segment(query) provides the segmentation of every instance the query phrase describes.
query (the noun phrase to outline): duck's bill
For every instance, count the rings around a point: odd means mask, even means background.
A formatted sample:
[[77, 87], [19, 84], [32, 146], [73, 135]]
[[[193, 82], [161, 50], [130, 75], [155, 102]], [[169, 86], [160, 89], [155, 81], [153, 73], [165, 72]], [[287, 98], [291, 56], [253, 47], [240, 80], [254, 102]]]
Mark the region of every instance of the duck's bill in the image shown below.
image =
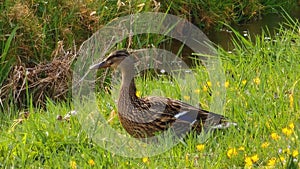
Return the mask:
[[111, 65], [107, 64], [104, 60], [103, 62], [95, 64], [89, 67], [89, 69], [97, 69], [106, 68], [110, 66]]

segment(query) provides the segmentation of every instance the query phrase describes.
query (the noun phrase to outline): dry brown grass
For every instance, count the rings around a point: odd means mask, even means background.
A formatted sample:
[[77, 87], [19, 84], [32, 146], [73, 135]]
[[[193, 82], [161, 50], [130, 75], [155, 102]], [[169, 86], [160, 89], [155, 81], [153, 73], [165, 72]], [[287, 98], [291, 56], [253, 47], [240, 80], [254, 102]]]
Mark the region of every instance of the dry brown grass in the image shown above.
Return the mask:
[[53, 100], [65, 100], [67, 96], [70, 86], [72, 75], [71, 65], [76, 56], [76, 52], [65, 51], [61, 42], [53, 53], [53, 57], [52, 61], [40, 63], [33, 67], [26, 67], [23, 65], [14, 66], [10, 73], [8, 78], [3, 86], [0, 90], [0, 95], [1, 101], [5, 102], [12, 97], [16, 105], [23, 106], [27, 103], [23, 101], [28, 99], [30, 94], [32, 98], [33, 104], [37, 106], [37, 105], [44, 106], [46, 99], [49, 98]]

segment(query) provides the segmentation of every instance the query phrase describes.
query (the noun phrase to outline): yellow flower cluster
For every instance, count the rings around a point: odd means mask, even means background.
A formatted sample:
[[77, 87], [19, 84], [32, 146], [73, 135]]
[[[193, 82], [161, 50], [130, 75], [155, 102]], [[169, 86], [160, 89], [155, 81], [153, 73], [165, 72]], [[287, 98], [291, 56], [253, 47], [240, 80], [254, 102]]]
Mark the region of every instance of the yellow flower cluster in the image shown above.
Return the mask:
[[294, 124], [292, 123], [291, 122], [288, 126], [282, 129], [282, 133], [288, 137], [292, 135], [293, 133], [294, 128]]
[[205, 147], [205, 145], [204, 144], [200, 144], [196, 146], [196, 149], [199, 151], [203, 151]]
[[246, 156], [244, 162], [245, 160], [245, 167], [251, 167], [254, 163], [258, 162], [259, 158], [257, 154], [256, 154], [252, 156]]
[[225, 83], [225, 88], [228, 88], [229, 86], [229, 82], [227, 80]]
[[274, 167], [276, 164], [276, 160], [278, 160], [274, 157], [272, 157], [272, 158], [268, 160], [267, 166]]
[[207, 85], [208, 87], [212, 87], [212, 83], [209, 81], [207, 81]]
[[295, 158], [297, 158], [299, 154], [298, 150], [294, 150], [292, 153], [292, 156]]
[[286, 136], [290, 136], [293, 132], [292, 129], [290, 129], [286, 127], [282, 129], [282, 133], [286, 135]]
[[238, 151], [245, 151], [245, 148], [242, 146], [241, 146], [237, 148], [230, 148], [227, 150], [227, 154], [226, 154], [228, 158], [233, 158], [233, 157], [238, 155]]
[[143, 163], [149, 163], [149, 158], [147, 157], [143, 157], [142, 160]]
[[88, 163], [90, 166], [94, 166], [95, 164], [94, 160], [90, 159], [88, 162]]
[[70, 161], [70, 168], [72, 169], [76, 169], [77, 167], [76, 161]]
[[272, 134], [271, 132], [271, 138], [274, 140], [279, 140], [280, 138], [280, 137], [277, 133], [273, 132]]
[[257, 77], [253, 79], [253, 82], [257, 85], [261, 84], [259, 83], [261, 82], [259, 77]]
[[231, 148], [229, 149], [228, 149], [227, 153], [227, 157], [230, 158], [234, 157], [234, 156], [238, 155], [238, 153], [236, 149], [237, 148]]
[[248, 80], [242, 80], [242, 84], [245, 85], [246, 85], [247, 81]]
[[263, 148], [267, 148], [270, 144], [269, 142], [265, 142], [261, 144], [262, 149]]

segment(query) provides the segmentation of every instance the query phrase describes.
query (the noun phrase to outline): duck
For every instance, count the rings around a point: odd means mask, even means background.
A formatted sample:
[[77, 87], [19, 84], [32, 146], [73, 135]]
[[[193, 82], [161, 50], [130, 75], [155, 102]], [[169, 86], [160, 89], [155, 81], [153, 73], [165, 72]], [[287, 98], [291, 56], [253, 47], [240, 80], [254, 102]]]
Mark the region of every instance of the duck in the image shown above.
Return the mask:
[[201, 133], [204, 127], [209, 127], [212, 129], [220, 129], [227, 128], [232, 125], [237, 125], [232, 123], [222, 115], [210, 112], [206, 110], [196, 107], [184, 102], [170, 98], [157, 96], [138, 97], [136, 93], [137, 90], [135, 82], [135, 77], [134, 60], [131, 56], [132, 52], [130, 52], [126, 49], [122, 49], [113, 52], [101, 62], [90, 66], [90, 70], [95, 69], [103, 69], [108, 68], [119, 69], [121, 73], [121, 84], [118, 101], [117, 102], [117, 111], [120, 122], [123, 127], [133, 138], [144, 139], [153, 137], [160, 133], [168, 130], [172, 130], [176, 136], [181, 137], [191, 132]]

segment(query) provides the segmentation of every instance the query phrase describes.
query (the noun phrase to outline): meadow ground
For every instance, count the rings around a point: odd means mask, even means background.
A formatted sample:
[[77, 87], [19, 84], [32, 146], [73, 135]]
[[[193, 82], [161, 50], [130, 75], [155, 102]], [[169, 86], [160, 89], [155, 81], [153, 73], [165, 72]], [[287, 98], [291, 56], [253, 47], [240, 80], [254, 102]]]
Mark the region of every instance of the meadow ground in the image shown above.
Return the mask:
[[[89, 139], [75, 116], [68, 122], [56, 120], [57, 116], [72, 110], [72, 104], [48, 102], [45, 110], [30, 108], [30, 117], [21, 121], [2, 118], [0, 138], [0, 167], [33, 168], [41, 167], [46, 168], [164, 168], [287, 168], [300, 168], [300, 143], [299, 139], [300, 131], [300, 125], [299, 121], [300, 115], [300, 65], [300, 36], [299, 23], [290, 21], [283, 27], [279, 29], [276, 36], [269, 38], [267, 31], [261, 35], [249, 40], [236, 33], [235, 44], [235, 50], [228, 52], [219, 48], [218, 53], [222, 61], [226, 78], [224, 85], [226, 89], [225, 115], [233, 121], [238, 123], [238, 127], [215, 133], [205, 140], [190, 136], [185, 140], [185, 144], [180, 143], [168, 151], [156, 156], [140, 158], [128, 158], [119, 156], [105, 150]], [[193, 103], [193, 96], [197, 95], [200, 99], [196, 100], [205, 109], [209, 109], [212, 85], [217, 85], [211, 82], [204, 67], [198, 64], [193, 70], [198, 83], [195, 90], [188, 95], [180, 96], [179, 90], [183, 90], [186, 86], [170, 87], [170, 83], [163, 78], [156, 80], [137, 78], [138, 94], [144, 96], [150, 94], [157, 88], [162, 94], [188, 102]], [[100, 96], [99, 105], [101, 112], [105, 117], [109, 118], [111, 111], [115, 109], [114, 102], [109, 94], [102, 92]], [[122, 132], [118, 119], [117, 116], [110, 121], [111, 126]], [[109, 107], [107, 103], [111, 103]]]

